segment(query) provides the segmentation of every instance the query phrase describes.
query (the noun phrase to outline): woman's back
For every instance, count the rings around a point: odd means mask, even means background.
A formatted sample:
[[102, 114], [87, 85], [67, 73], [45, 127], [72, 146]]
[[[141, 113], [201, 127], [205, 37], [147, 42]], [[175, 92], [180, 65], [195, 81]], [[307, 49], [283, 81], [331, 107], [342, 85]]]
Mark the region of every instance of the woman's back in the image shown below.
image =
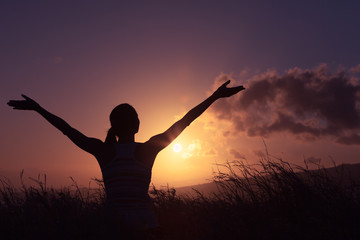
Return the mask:
[[148, 190], [151, 179], [151, 167], [147, 165], [135, 156], [135, 152], [140, 144], [133, 142], [124, 144], [116, 143], [114, 144], [115, 152], [115, 156], [108, 163], [101, 167], [108, 203], [119, 208], [148, 208], [149, 200]]
[[121, 226], [122, 231], [129, 232], [145, 229], [153, 229], [158, 227], [159, 225], [151, 206], [150, 198], [148, 194], [148, 190], [151, 179], [151, 172], [152, 166], [145, 164], [143, 160], [138, 158], [139, 152], [144, 152], [143, 143], [138, 143], [133, 142], [124, 144], [114, 143], [115, 153], [113, 159], [100, 167], [102, 172], [107, 197], [106, 202], [106, 213], [109, 225], [110, 227], [115, 229]]

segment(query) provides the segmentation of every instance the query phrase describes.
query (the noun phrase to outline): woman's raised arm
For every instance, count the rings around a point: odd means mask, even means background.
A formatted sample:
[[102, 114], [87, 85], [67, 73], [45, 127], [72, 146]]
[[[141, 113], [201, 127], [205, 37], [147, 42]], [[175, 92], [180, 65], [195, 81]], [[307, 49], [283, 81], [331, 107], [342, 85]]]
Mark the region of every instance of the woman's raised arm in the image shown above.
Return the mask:
[[7, 104], [17, 110], [32, 110], [38, 112], [42, 116], [50, 123], [59, 130], [65, 135], [75, 144], [80, 148], [85, 151], [90, 153], [96, 156], [100, 154], [101, 150], [104, 146], [104, 144], [101, 140], [94, 138], [90, 138], [86, 136], [77, 130], [73, 128], [61, 118], [49, 112], [40, 106], [37, 102], [30, 98], [25, 95], [21, 96], [26, 100], [10, 100]]
[[221, 85], [213, 94], [198, 105], [189, 111], [183, 118], [176, 122], [168, 129], [164, 132], [158, 135], [152, 137], [148, 142], [150, 144], [157, 147], [157, 150], [160, 151], [171, 143], [186, 127], [198, 117], [213, 103], [217, 100], [221, 98], [229, 97], [245, 89], [243, 86], [233, 87], [230, 88], [226, 87], [230, 82], [230, 80]]

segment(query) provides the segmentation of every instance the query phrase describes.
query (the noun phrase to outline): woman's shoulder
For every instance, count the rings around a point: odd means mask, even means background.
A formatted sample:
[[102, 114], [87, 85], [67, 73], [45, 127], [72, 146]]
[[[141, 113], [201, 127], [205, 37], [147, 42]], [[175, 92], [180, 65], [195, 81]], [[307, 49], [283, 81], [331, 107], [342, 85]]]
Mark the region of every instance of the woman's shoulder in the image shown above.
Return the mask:
[[136, 158], [140, 161], [151, 167], [152, 167], [153, 164], [155, 160], [157, 153], [151, 145], [146, 142], [141, 143], [137, 142], [136, 145], [135, 151], [134, 153]]
[[116, 147], [114, 143], [104, 143], [103, 146], [102, 151], [95, 156], [101, 167], [105, 165], [113, 159], [116, 153]]

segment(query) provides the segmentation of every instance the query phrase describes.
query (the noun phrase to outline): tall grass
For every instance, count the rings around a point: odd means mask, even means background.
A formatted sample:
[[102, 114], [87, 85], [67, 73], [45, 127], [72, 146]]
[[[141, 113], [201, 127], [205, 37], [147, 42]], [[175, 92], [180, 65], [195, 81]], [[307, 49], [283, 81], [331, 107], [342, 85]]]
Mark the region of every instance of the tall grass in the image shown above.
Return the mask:
[[23, 171], [20, 175], [22, 184], [21, 188], [16, 188], [5, 178], [1, 179], [0, 198], [0, 223], [1, 239], [98, 239], [103, 229], [103, 218], [101, 211], [104, 196], [102, 188], [95, 189], [89, 188], [88, 191], [81, 191], [74, 180], [73, 185], [59, 189], [49, 188], [46, 184], [46, 175], [41, 176], [39, 175], [37, 179], [29, 178], [33, 181], [33, 185], [26, 185], [23, 180]]
[[[166, 239], [331, 239], [360, 239], [360, 187], [338, 168], [338, 174], [329, 173], [326, 169], [320, 167], [316, 170], [310, 170], [307, 166], [303, 167], [295, 166], [280, 159], [272, 157], [268, 154], [257, 165], [249, 165], [244, 161], [228, 162], [219, 166], [213, 180], [217, 183], [218, 191], [209, 196], [199, 192], [195, 195], [177, 195], [174, 188], [157, 189], [154, 185], [150, 192], [154, 205], [154, 209], [159, 219]], [[102, 181], [95, 181], [96, 188], [89, 186], [86, 191], [78, 187], [74, 180], [71, 186], [60, 189], [49, 188], [46, 184], [46, 176], [32, 179], [33, 185], [23, 185], [17, 189], [6, 179], [0, 180], [0, 228], [2, 239], [101, 239], [106, 228], [103, 214], [104, 194]]]

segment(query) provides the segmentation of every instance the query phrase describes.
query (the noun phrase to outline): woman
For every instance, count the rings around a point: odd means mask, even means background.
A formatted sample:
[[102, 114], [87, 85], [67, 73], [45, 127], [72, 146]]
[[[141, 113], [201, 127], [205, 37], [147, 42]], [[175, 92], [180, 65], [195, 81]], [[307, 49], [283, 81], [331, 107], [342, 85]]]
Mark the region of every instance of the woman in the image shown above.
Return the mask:
[[144, 143], [135, 142], [135, 135], [138, 131], [140, 123], [135, 109], [130, 104], [121, 104], [114, 108], [110, 115], [110, 119], [111, 127], [104, 142], [98, 139], [88, 137], [72, 127], [60, 118], [50, 113], [29, 97], [22, 95], [25, 100], [10, 100], [7, 105], [19, 110], [33, 110], [37, 112], [69, 138], [75, 144], [80, 148], [94, 156], [97, 160], [100, 166], [102, 172], [107, 198], [107, 207], [108, 211], [107, 218], [109, 221], [109, 228], [115, 231], [120, 228], [127, 234], [132, 237], [136, 235], [142, 239], [146, 239], [158, 226], [157, 221], [150, 207], [150, 199], [148, 194], [148, 190], [151, 178], [151, 171], [156, 157], [159, 152], [166, 147], [193, 121], [203, 113], [212, 103], [221, 98], [229, 97], [244, 89], [243, 86], [228, 88], [229, 80], [222, 85], [209, 97], [191, 110], [181, 119], [172, 125], [169, 129], [162, 133], [154, 136]]

